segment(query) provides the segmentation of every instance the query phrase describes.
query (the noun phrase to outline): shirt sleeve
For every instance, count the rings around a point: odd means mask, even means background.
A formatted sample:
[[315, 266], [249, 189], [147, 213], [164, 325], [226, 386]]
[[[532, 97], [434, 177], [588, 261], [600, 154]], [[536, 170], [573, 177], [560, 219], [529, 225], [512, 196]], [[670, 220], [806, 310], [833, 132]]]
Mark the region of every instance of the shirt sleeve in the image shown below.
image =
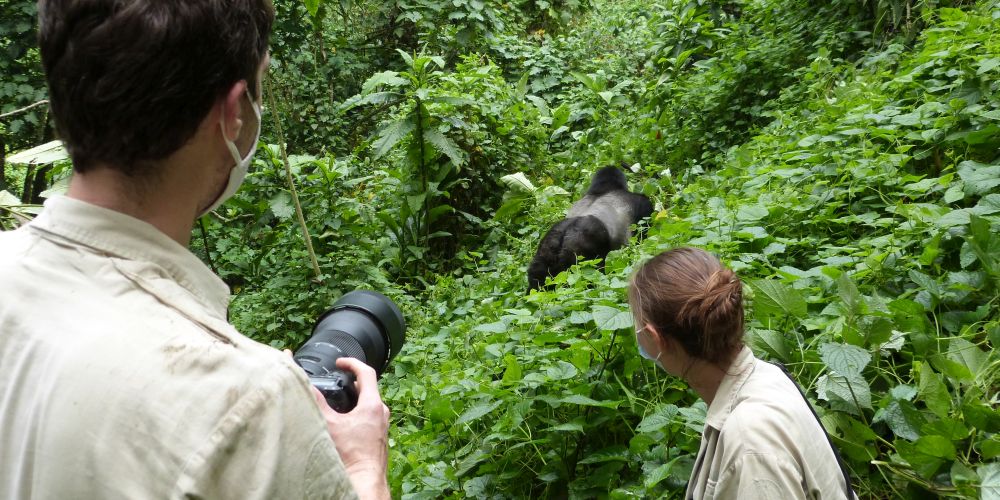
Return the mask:
[[716, 485], [714, 498], [723, 499], [756, 500], [778, 499], [787, 500], [806, 500], [801, 477], [795, 465], [786, 459], [771, 454], [757, 453], [744, 453], [731, 463], [721, 475]]
[[273, 499], [282, 498], [325, 499], [330, 498], [353, 499], [357, 497], [308, 387], [281, 366], [271, 375], [247, 374], [263, 382], [238, 398], [208, 436], [204, 444], [188, 461], [178, 481], [174, 497], [189, 499]]

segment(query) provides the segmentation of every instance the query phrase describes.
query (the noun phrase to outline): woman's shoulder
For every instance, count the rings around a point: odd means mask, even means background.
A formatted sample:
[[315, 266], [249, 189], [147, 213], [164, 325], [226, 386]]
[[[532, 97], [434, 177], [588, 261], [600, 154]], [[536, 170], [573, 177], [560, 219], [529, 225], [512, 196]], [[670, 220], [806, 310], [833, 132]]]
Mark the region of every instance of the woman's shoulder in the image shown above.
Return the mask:
[[735, 394], [731, 413], [722, 431], [722, 435], [733, 434], [740, 436], [740, 441], [749, 442], [759, 441], [769, 446], [780, 440], [786, 444], [800, 443], [807, 445], [816, 439], [823, 440], [823, 431], [803, 396], [793, 381], [784, 374], [780, 368], [764, 361], [757, 360], [753, 372]]

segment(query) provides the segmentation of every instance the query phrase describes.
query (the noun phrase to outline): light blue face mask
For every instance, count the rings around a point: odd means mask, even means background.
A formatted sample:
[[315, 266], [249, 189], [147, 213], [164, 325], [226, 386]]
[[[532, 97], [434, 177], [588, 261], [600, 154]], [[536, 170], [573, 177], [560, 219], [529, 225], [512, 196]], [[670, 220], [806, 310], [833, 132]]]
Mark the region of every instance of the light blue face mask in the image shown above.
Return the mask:
[[652, 361], [658, 366], [662, 369], [662, 365], [660, 365], [659, 360], [660, 355], [662, 355], [662, 350], [655, 358], [647, 352], [639, 341], [639, 333], [646, 329], [643, 327], [635, 330], [636, 340], [637, 345], [640, 356], [648, 360]]

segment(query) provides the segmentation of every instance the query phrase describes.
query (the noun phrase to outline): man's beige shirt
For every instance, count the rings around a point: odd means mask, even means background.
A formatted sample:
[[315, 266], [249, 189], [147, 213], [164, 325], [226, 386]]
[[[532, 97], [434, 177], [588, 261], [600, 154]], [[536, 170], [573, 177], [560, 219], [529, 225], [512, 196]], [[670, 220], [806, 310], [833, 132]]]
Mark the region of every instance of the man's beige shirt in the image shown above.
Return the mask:
[[0, 499], [102, 499], [219, 498], [248, 499], [356, 498], [303, 374], [287, 355], [242, 336], [226, 320], [229, 295], [226, 285], [185, 248], [142, 221], [66, 197], [50, 199], [37, 219], [20, 229], [0, 234]]
[[788, 500], [797, 499], [847, 499], [844, 477], [823, 430], [794, 384], [778, 367], [756, 359], [748, 348], [744, 347], [723, 379], [708, 410], [700, 449], [685, 498], [704, 499]]

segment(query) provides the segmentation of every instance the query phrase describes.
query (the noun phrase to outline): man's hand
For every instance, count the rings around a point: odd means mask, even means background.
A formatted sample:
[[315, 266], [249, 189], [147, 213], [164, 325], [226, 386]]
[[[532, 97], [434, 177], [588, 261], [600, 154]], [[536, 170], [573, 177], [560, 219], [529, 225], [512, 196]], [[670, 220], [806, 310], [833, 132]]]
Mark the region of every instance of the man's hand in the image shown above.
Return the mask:
[[342, 357], [337, 360], [337, 367], [342, 370], [353, 372], [356, 378], [356, 386], [358, 390], [358, 404], [350, 412], [342, 414], [331, 409], [320, 391], [312, 387], [317, 403], [327, 423], [328, 431], [334, 442], [356, 492], [363, 499], [390, 499], [387, 481], [387, 464], [388, 426], [390, 411], [381, 399], [377, 385], [377, 376], [374, 369], [357, 359]]

